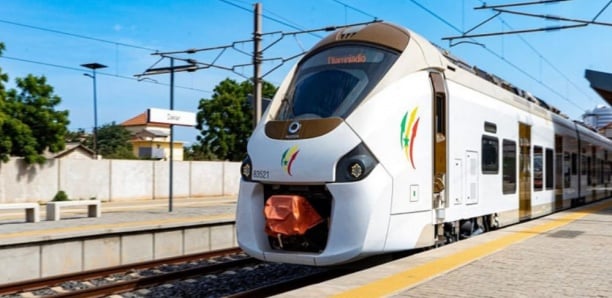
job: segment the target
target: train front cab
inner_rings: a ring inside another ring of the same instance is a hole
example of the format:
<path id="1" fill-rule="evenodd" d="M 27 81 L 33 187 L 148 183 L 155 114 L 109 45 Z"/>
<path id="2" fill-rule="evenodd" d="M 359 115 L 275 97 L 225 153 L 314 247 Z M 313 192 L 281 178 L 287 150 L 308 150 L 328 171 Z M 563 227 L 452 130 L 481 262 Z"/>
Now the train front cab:
<path id="1" fill-rule="evenodd" d="M 443 200 L 447 154 L 446 89 L 442 65 L 431 65 L 427 63 L 440 61 L 439 50 L 420 37 L 411 35 L 408 31 L 386 24 L 376 24 L 361 28 L 350 28 L 322 41 L 318 53 L 337 48 L 336 54 L 320 57 L 310 53 L 298 66 L 295 77 L 289 85 L 294 86 L 300 82 L 300 65 L 314 66 L 325 70 L 324 64 L 335 63 L 333 72 L 337 73 L 343 68 L 357 69 L 362 62 L 378 63 L 385 52 L 396 53 L 398 57 L 381 81 L 369 80 L 376 86 L 363 102 L 355 102 L 355 109 L 332 129 L 311 138 L 298 137 L 288 131 L 293 125 L 300 126 L 300 131 L 306 133 L 330 117 L 319 119 L 306 117 L 300 120 L 299 114 L 318 114 L 306 111 L 317 107 L 298 104 L 292 106 L 306 110 L 297 114 L 287 107 L 286 101 L 281 99 L 292 87 L 281 90 L 273 102 L 271 111 L 292 116 L 272 119 L 256 129 L 249 143 L 250 162 L 247 173 L 257 173 L 258 179 L 241 182 L 237 217 L 238 241 L 247 253 L 266 260 L 315 265 L 339 264 L 369 255 L 433 245 L 435 239 L 432 192 L 437 194 L 436 208 L 442 217 L 447 204 Z M 326 220 L 323 230 L 313 234 L 328 236 L 300 248 L 300 241 L 292 243 L 289 237 L 263 234 L 264 226 L 269 225 L 271 216 L 264 218 L 265 205 L 270 196 L 303 196 Z M 342 161 L 354 151 L 359 155 L 371 156 L 377 161 L 368 176 L 359 181 L 348 181 L 340 175 L 352 176 L 353 164 Z M 278 156 L 295 155 L 299 147 L 299 156 L 292 160 L 291 174 L 277 169 Z M 354 50 L 359 43 L 376 50 L 372 52 L 360 50 L 363 54 L 356 55 Z M 330 74 L 326 82 L 319 86 L 331 86 L 331 80 L 339 76 Z M 325 98 L 323 91 L 318 91 L 318 95 L 310 98 Z M 318 197 L 324 200 L 324 204 L 315 203 Z M 386 40 L 374 42 L 378 37 Z M 435 164 L 431 154 L 435 151 Z M 384 30 L 385 34 L 381 34 L 376 30 Z"/>
<path id="2" fill-rule="evenodd" d="M 369 251 L 380 252 L 384 246 L 392 189 L 392 179 L 369 148 L 370 143 L 361 136 L 350 120 L 356 110 L 363 110 L 362 102 L 378 84 L 406 45 L 409 37 L 404 30 L 391 29 L 391 37 L 384 35 L 394 45 L 390 47 L 377 46 L 372 40 L 383 36 L 375 33 L 386 24 L 377 24 L 367 27 L 350 29 L 334 34 L 320 42 L 297 66 L 293 77 L 288 78 L 276 96 L 271 106 L 272 118 L 256 128 L 249 142 L 248 149 L 250 158 L 244 172 L 251 176 L 241 182 L 237 214 L 238 243 L 248 253 L 259 258 L 272 261 L 318 265 L 336 264 L 358 258 Z M 283 209 L 282 205 L 291 205 L 295 213 L 317 213 L 321 220 L 314 220 L 312 225 L 303 222 L 276 220 Z M 308 228 L 297 233 L 288 230 L 282 225 L 291 225 L 290 230 L 305 224 Z"/>

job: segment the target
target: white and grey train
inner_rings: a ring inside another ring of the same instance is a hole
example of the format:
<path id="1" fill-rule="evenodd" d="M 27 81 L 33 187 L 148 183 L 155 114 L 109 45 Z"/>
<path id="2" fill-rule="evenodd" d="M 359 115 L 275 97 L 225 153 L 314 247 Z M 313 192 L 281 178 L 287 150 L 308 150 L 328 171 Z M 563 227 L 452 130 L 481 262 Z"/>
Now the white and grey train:
<path id="1" fill-rule="evenodd" d="M 568 118 L 541 100 L 493 75 L 461 62 L 413 32 L 389 23 L 378 22 L 367 25 L 340 29 L 320 41 L 297 63 L 281 85 L 248 143 L 248 157 L 242 162 L 236 225 L 239 246 L 249 255 L 267 261 L 324 266 L 342 264 L 372 255 L 432 246 L 444 242 L 450 242 L 485 231 L 610 196 L 612 141 Z"/>

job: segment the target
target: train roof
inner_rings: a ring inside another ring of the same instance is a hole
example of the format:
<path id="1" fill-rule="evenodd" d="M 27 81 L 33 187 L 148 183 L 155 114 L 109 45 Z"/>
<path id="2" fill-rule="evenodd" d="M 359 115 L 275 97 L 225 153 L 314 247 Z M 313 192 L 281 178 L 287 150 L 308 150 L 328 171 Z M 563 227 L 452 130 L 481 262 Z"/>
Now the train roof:
<path id="1" fill-rule="evenodd" d="M 369 24 L 342 28 L 330 34 L 315 45 L 312 49 L 317 49 L 339 43 L 342 43 L 348 41 L 369 43 L 384 46 L 400 52 L 404 51 L 411 37 L 410 31 L 402 27 L 390 23 L 380 22 L 375 22 Z"/>
<path id="2" fill-rule="evenodd" d="M 455 65 L 470 73 L 471 73 L 487 81 L 508 91 L 513 94 L 518 96 L 544 109 L 552 112 L 564 118 L 569 119 L 568 115 L 562 114 L 560 110 L 538 97 L 533 95 L 529 92 L 511 84 L 507 81 L 496 75 L 488 72 L 476 66 L 473 66 L 454 56 L 448 51 L 436 45 L 441 54 Z"/>

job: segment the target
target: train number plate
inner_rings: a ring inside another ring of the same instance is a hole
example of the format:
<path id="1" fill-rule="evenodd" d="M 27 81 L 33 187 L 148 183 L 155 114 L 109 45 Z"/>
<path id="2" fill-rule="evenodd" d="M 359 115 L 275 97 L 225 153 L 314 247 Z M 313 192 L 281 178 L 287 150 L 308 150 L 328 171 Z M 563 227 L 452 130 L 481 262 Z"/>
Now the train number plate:
<path id="1" fill-rule="evenodd" d="M 262 179 L 269 179 L 270 177 L 269 171 L 267 170 L 254 170 L 253 173 L 253 178 Z"/>

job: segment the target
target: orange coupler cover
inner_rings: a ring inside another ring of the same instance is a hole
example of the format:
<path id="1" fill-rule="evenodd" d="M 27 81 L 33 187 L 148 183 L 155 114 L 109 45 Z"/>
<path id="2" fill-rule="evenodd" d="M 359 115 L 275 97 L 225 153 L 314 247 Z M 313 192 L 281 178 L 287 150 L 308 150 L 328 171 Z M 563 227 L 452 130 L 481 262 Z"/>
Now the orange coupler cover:
<path id="1" fill-rule="evenodd" d="M 266 202 L 264 212 L 266 220 L 266 225 L 265 230 L 268 235 L 276 237 L 280 234 L 288 236 L 293 235 L 303 235 L 309 229 L 315 226 L 324 220 L 303 196 L 293 195 L 272 195 Z"/>

